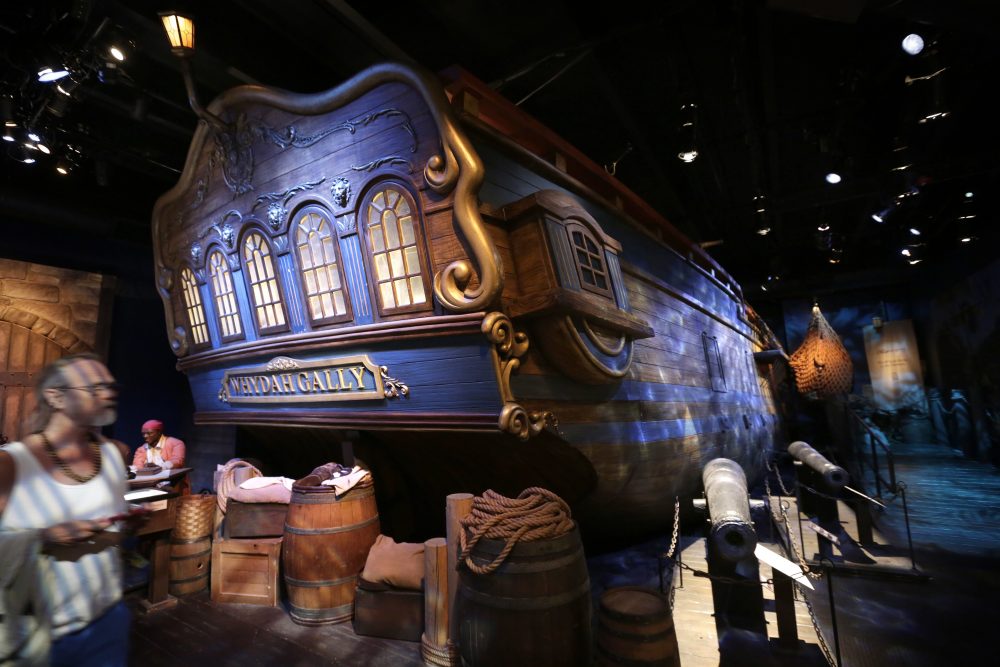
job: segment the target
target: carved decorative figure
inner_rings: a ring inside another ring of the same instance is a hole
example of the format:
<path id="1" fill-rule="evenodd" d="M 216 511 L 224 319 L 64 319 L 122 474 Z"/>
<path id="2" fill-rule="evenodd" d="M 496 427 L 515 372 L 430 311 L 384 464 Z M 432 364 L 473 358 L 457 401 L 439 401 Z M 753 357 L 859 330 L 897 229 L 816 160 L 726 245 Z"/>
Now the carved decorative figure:
<path id="1" fill-rule="evenodd" d="M 336 204 L 341 207 L 346 207 L 350 200 L 351 196 L 351 188 L 349 180 L 342 177 L 334 180 L 331 189 L 331 194 Z"/>

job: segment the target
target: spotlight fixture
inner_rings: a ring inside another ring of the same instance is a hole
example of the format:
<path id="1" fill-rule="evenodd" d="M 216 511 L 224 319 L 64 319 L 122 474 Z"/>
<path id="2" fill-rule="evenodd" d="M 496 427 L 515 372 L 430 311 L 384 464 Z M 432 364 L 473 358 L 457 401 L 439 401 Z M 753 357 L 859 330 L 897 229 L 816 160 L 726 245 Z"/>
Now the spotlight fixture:
<path id="1" fill-rule="evenodd" d="M 180 59 L 182 75 L 188 95 L 189 104 L 193 112 L 202 120 L 219 132 L 229 132 L 229 127 L 224 121 L 201 106 L 196 94 L 190 61 L 194 51 L 194 40 L 195 28 L 193 19 L 174 11 L 160 13 L 161 20 L 171 46 L 171 52 Z"/>
<path id="2" fill-rule="evenodd" d="M 818 231 L 823 232 L 829 231 L 831 227 L 828 223 L 823 223 L 819 225 L 818 224 L 817 229 Z"/>
<path id="3" fill-rule="evenodd" d="M 69 174 L 72 168 L 69 162 L 64 158 L 60 158 L 56 165 L 55 170 L 60 174 L 65 176 Z"/>
<path id="4" fill-rule="evenodd" d="M 826 182 L 830 184 L 838 184 L 843 180 L 840 174 L 836 172 L 828 172 L 825 177 Z"/>
<path id="5" fill-rule="evenodd" d="M 109 49 L 109 53 L 113 58 L 119 62 L 123 62 L 126 57 L 124 51 L 116 45 L 112 45 Z"/>
<path id="6" fill-rule="evenodd" d="M 908 257 L 912 256 L 912 251 L 908 248 L 904 248 L 900 251 L 902 255 Z"/>
<path id="7" fill-rule="evenodd" d="M 61 79 L 70 75 L 70 71 L 63 67 L 54 68 L 50 67 L 46 67 L 38 71 L 37 76 L 39 82 L 46 83 L 50 83 Z"/>
<path id="8" fill-rule="evenodd" d="M 915 227 L 910 227 L 909 230 L 910 234 L 914 235 L 915 236 L 920 236 L 921 232 L 919 228 Z"/>
<path id="9" fill-rule="evenodd" d="M 910 55 L 914 56 L 918 54 L 923 50 L 925 43 L 923 39 L 919 34 L 912 33 L 903 38 L 901 45 L 904 51 Z"/>
<path id="10" fill-rule="evenodd" d="M 40 136 L 36 133 L 33 131 L 28 131 L 27 136 L 29 140 L 33 142 L 37 142 L 40 141 Z"/>
<path id="11" fill-rule="evenodd" d="M 878 223 L 885 223 L 885 218 L 884 214 L 880 211 L 881 212 L 873 213 L 871 214 L 871 218 Z"/>
<path id="12" fill-rule="evenodd" d="M 677 156 L 683 163 L 690 163 L 695 161 L 699 154 L 696 141 L 696 121 L 695 117 L 696 113 L 697 105 L 693 103 L 689 103 L 681 106 L 681 124 L 679 129 L 680 141 L 680 149 Z"/>
<path id="13" fill-rule="evenodd" d="M 759 192 L 753 198 L 754 212 L 757 219 L 757 224 L 756 233 L 761 236 L 765 236 L 772 230 L 768 223 L 766 196 Z"/>
<path id="14" fill-rule="evenodd" d="M 4 141 L 13 143 L 17 140 L 13 133 L 12 128 L 8 127 L 5 127 L 3 137 L 2 137 Z"/>
<path id="15" fill-rule="evenodd" d="M 50 148 L 46 145 L 38 141 L 35 146 L 40 152 L 47 155 L 51 154 Z"/>

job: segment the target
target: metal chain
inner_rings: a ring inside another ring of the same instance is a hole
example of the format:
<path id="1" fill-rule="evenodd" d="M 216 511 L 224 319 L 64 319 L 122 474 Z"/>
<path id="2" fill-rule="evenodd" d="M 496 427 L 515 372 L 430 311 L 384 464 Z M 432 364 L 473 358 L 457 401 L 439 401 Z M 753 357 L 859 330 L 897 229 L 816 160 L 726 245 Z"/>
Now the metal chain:
<path id="1" fill-rule="evenodd" d="M 837 667 L 835 660 L 823 634 L 818 620 L 804 588 L 798 582 L 794 582 L 799 589 L 800 596 L 805 603 L 811 621 L 814 628 L 821 651 L 830 667 Z"/>
<path id="2" fill-rule="evenodd" d="M 738 585 L 757 586 L 764 585 L 773 586 L 773 579 L 750 580 L 733 578 L 720 575 L 714 575 L 702 570 L 698 570 L 682 562 L 677 562 L 676 565 L 690 572 L 695 576 L 705 578 L 722 583 Z"/>
<path id="3" fill-rule="evenodd" d="M 834 657 L 826 641 L 805 588 L 799 582 L 794 582 L 799 592 L 799 597 L 804 601 L 822 653 L 826 661 L 830 667 L 837 667 Z M 822 578 L 822 573 L 813 573 L 805 561 L 800 551 L 788 519 L 787 504 L 779 498 L 777 502 L 781 517 L 781 522 L 785 529 L 791 549 L 802 570 L 808 577 L 817 580 Z M 774 511 L 772 503 L 773 499 L 768 478 L 766 475 L 764 481 L 769 510 L 776 522 L 778 518 Z M 793 496 L 783 483 L 780 473 L 768 463 L 768 469 L 774 473 L 785 496 Z"/>
<path id="4" fill-rule="evenodd" d="M 788 519 L 787 504 L 779 498 L 777 503 L 780 513 L 780 523 L 784 526 L 788 539 L 791 550 L 804 574 L 813 579 L 820 579 L 822 574 L 813 572 L 805 560 L 801 552 Z M 769 510 L 776 523 L 778 523 L 779 517 L 774 513 L 773 498 L 767 476 L 766 475 L 764 480 Z"/>
<path id="5" fill-rule="evenodd" d="M 767 464 L 768 470 L 775 474 L 779 485 L 784 496 L 793 496 L 794 494 L 790 492 L 784 484 L 783 479 L 780 473 L 776 467 L 772 467 L 772 462 L 768 461 Z"/>
<path id="6" fill-rule="evenodd" d="M 671 541 L 669 549 L 660 557 L 667 559 L 671 559 L 675 554 L 678 542 L 679 526 L 679 514 L 680 508 L 679 497 L 675 496 L 674 518 Z"/>

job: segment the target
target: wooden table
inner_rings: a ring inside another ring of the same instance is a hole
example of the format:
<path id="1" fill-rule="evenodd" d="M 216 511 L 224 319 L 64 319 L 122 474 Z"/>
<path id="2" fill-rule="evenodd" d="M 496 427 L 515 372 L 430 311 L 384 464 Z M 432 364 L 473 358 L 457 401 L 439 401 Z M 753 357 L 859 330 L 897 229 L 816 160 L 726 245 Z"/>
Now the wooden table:
<path id="1" fill-rule="evenodd" d="M 167 494 L 130 501 L 151 510 L 149 517 L 137 531 L 136 535 L 142 537 L 146 536 L 152 542 L 148 590 L 146 599 L 142 600 L 142 606 L 148 612 L 171 608 L 177 604 L 177 599 L 168 592 L 169 576 L 170 535 L 175 523 L 177 498 L 181 495 L 169 487 L 163 489 Z M 192 468 L 179 468 L 162 471 L 156 475 L 138 477 L 128 481 L 130 491 L 151 487 L 165 481 L 177 484 Z"/>

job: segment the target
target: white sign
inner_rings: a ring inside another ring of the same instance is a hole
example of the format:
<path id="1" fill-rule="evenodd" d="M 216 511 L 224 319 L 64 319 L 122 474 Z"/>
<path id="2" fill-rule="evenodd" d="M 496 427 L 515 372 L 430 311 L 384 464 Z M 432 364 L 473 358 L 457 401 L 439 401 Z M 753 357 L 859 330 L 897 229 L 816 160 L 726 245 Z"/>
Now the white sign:
<path id="1" fill-rule="evenodd" d="M 753 554 L 761 561 L 778 571 L 813 591 L 814 587 L 798 565 L 758 543 Z"/>
<path id="2" fill-rule="evenodd" d="M 879 409 L 896 410 L 902 407 L 916 405 L 924 408 L 923 380 L 915 334 L 910 320 L 888 321 L 877 328 L 871 325 L 864 327 L 865 349 L 872 383 L 873 399 Z"/>

